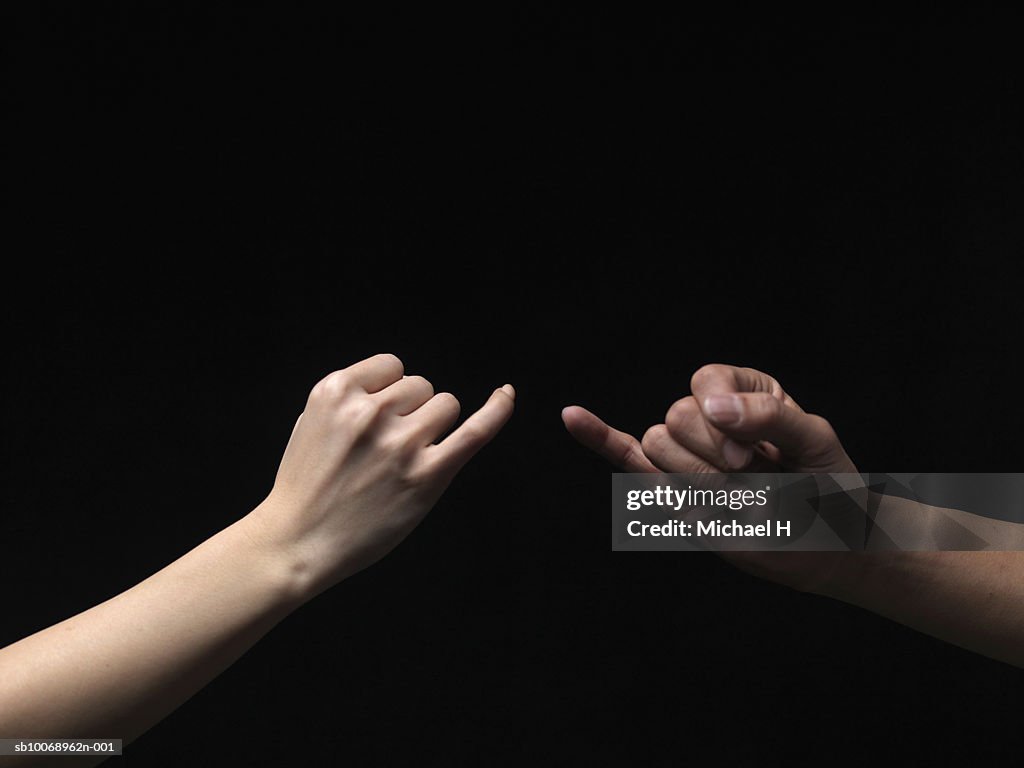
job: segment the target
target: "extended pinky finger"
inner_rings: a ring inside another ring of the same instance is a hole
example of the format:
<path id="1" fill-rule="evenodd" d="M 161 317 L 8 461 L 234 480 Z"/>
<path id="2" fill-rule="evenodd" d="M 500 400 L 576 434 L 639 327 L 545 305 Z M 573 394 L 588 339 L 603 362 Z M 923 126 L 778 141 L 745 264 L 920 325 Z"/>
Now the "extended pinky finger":
<path id="1" fill-rule="evenodd" d="M 458 472 L 480 449 L 494 438 L 511 416 L 514 409 L 515 392 L 511 385 L 506 385 L 497 389 L 480 409 L 467 418 L 461 425 L 439 444 L 427 448 L 430 462 L 435 464 L 441 472 L 452 475 Z"/>

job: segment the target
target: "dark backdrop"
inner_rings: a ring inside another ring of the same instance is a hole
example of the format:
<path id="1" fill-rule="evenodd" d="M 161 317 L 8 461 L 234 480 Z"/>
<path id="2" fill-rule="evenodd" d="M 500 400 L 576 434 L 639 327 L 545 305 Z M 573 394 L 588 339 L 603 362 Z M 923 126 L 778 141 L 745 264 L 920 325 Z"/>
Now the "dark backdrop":
<path id="1" fill-rule="evenodd" d="M 464 471 L 422 526 L 386 560 L 299 610 L 224 675 L 127 750 L 131 764 L 548 764 L 684 762 L 711 754 L 726 762 L 901 758 L 920 765 L 1002 756 L 1020 723 L 1021 673 L 838 603 L 794 593 L 740 574 L 712 556 L 611 553 L 608 537 L 609 468 L 571 443 L 558 418 L 561 406 L 580 402 L 636 434 L 658 421 L 703 362 L 754 365 L 775 374 L 805 407 L 828 416 L 863 471 L 1019 471 L 1019 280 L 1011 276 L 1023 246 L 1020 44 L 1007 19 L 927 16 L 905 25 L 820 19 L 726 19 L 567 13 L 413 16 L 395 10 L 370 19 L 252 5 L 194 10 L 112 4 L 38 8 L 8 27 L 8 210 L 15 214 L 4 262 L 3 643 L 11 641 L 125 589 L 243 514 L 263 498 L 306 392 L 323 373 L 384 350 L 474 407 L 506 380 L 518 387 L 517 413 L 500 438 Z"/>

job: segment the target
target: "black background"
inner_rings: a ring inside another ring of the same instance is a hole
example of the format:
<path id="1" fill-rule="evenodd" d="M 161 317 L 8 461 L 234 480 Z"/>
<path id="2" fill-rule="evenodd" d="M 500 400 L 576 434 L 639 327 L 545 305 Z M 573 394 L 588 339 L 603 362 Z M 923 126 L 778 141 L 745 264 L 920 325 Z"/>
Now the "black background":
<path id="1" fill-rule="evenodd" d="M 756 581 L 710 556 L 625 555 L 608 550 L 609 468 L 574 445 L 559 423 L 560 407 L 579 402 L 636 434 L 658 421 L 704 362 L 748 364 L 774 373 L 805 408 L 827 415 L 862 471 L 1019 471 L 1019 279 L 1012 277 L 1024 245 L 1019 31 L 1004 18 L 928 15 L 908 23 L 825 18 L 706 18 L 589 12 L 418 13 L 383 9 L 375 19 L 254 4 L 202 8 L 109 3 L 38 7 L 8 27 L 7 195 L 14 221 L 4 260 L 3 637 L 5 644 L 125 589 L 243 514 L 264 497 L 307 389 L 326 372 L 386 350 L 472 408 L 506 380 L 518 387 L 517 413 L 498 440 L 464 471 L 422 526 L 390 557 L 299 610 L 221 677 L 128 749 L 130 764 L 556 764 L 767 763 L 895 757 L 920 766 L 1002 757 L 1020 724 L 1021 674 L 855 609 Z"/>

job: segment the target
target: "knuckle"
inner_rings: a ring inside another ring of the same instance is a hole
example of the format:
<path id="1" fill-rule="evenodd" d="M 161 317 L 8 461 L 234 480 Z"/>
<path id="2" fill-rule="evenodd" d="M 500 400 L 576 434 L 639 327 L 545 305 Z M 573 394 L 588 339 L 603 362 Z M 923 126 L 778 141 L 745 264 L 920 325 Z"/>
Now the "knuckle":
<path id="1" fill-rule="evenodd" d="M 619 467 L 628 471 L 632 471 L 634 461 L 638 459 L 638 453 L 633 443 L 631 443 L 618 451 L 618 455 L 613 460 Z"/>
<path id="2" fill-rule="evenodd" d="M 781 401 L 770 395 L 765 394 L 754 396 L 748 396 L 745 411 L 744 422 L 747 427 L 757 427 L 775 422 L 783 415 L 782 408 L 786 407 Z"/>
<path id="3" fill-rule="evenodd" d="M 336 371 L 329 374 L 319 381 L 313 388 L 311 392 L 311 398 L 318 400 L 327 400 L 336 399 L 342 396 L 347 392 L 349 387 L 348 378 L 343 371 Z"/>
<path id="4" fill-rule="evenodd" d="M 415 386 L 433 396 L 434 392 L 433 386 L 429 380 L 422 376 L 417 375 L 409 377 L 409 378 Z"/>
<path id="5" fill-rule="evenodd" d="M 668 438 L 667 426 L 660 424 L 651 427 L 646 431 L 641 440 L 641 447 L 644 453 L 649 456 L 653 455 L 660 454 L 663 449 Z"/>
<path id="6" fill-rule="evenodd" d="M 744 367 L 740 369 L 751 381 L 755 383 L 756 391 L 764 391 L 774 394 L 781 391 L 781 386 L 775 378 L 766 372 L 750 367 Z"/>
<path id="7" fill-rule="evenodd" d="M 314 404 L 324 399 L 325 397 L 323 381 L 316 383 L 311 389 L 308 397 L 308 401 L 310 404 Z"/>
<path id="8" fill-rule="evenodd" d="M 351 398 L 338 409 L 338 417 L 343 424 L 350 425 L 359 430 L 363 430 L 369 427 L 376 419 L 380 411 L 378 404 L 368 397 Z"/>
<path id="9" fill-rule="evenodd" d="M 458 399 L 452 394 L 448 392 L 443 392 L 435 395 L 439 405 L 448 409 L 457 417 L 461 410 L 461 405 Z"/>
<path id="10" fill-rule="evenodd" d="M 688 431 L 699 413 L 699 408 L 696 400 L 692 395 L 675 402 L 669 409 L 666 415 L 665 425 L 668 432 L 677 436 Z"/>
<path id="11" fill-rule="evenodd" d="M 720 375 L 730 367 L 723 364 L 712 363 L 704 365 L 695 371 L 691 377 L 690 385 L 691 387 L 691 392 L 695 391 L 708 382 L 721 376 Z"/>
<path id="12" fill-rule="evenodd" d="M 375 360 L 381 363 L 389 366 L 398 371 L 400 376 L 404 371 L 404 364 L 399 357 L 391 353 L 382 353 L 375 356 Z"/>
<path id="13" fill-rule="evenodd" d="M 826 439 L 835 439 L 836 433 L 830 421 L 823 416 L 812 414 L 810 417 L 810 427 L 814 434 Z"/>

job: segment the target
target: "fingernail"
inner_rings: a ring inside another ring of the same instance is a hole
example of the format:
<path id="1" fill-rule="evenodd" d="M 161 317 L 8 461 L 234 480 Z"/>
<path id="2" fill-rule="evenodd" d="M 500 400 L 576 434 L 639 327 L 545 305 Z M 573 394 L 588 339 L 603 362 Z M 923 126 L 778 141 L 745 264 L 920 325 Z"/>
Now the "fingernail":
<path id="1" fill-rule="evenodd" d="M 501 387 L 501 390 L 505 392 L 510 398 L 515 399 L 516 393 L 514 387 L 510 384 L 506 384 Z"/>
<path id="2" fill-rule="evenodd" d="M 722 396 L 710 396 L 704 400 L 704 412 L 719 424 L 727 425 L 739 423 L 742 417 L 742 401 L 736 395 L 726 395 Z"/>
<path id="3" fill-rule="evenodd" d="M 731 439 L 727 438 L 723 441 L 722 450 L 722 454 L 728 465 L 733 468 L 739 469 L 747 465 L 751 459 L 753 453 L 751 448 L 740 444 Z"/>

